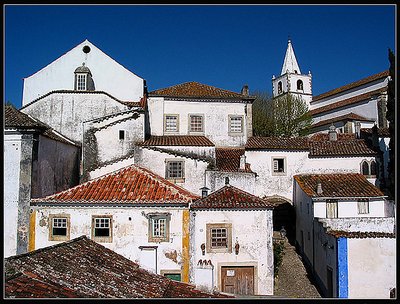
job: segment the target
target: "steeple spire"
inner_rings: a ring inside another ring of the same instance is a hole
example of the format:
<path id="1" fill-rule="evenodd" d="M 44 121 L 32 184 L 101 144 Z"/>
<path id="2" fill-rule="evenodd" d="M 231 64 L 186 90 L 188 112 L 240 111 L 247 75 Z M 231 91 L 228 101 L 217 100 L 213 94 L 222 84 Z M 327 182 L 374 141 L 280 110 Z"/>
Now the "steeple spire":
<path id="1" fill-rule="evenodd" d="M 295 56 L 295 55 L 291 42 L 290 37 L 288 40 L 288 45 L 282 69 L 281 74 L 282 75 L 288 72 L 290 73 L 294 73 L 301 74 L 301 72 Z"/>

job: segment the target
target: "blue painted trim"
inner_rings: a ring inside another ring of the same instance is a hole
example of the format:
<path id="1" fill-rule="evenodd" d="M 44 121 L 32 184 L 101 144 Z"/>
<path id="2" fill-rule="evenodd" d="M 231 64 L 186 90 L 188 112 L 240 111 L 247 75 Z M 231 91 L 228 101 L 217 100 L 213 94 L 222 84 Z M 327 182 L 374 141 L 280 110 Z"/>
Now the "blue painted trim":
<path id="1" fill-rule="evenodd" d="M 338 297 L 341 298 L 348 298 L 348 257 L 347 238 L 343 237 L 339 237 L 337 240 L 337 247 L 338 259 L 337 265 L 338 287 Z"/>

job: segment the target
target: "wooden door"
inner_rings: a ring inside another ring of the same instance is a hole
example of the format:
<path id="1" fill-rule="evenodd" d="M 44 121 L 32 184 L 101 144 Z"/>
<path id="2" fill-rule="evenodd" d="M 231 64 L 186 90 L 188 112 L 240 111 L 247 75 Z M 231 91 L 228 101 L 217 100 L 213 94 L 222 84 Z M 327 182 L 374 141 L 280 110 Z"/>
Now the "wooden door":
<path id="1" fill-rule="evenodd" d="M 231 267 L 225 266 L 221 268 L 221 272 L 222 292 L 233 293 L 231 294 L 248 295 L 254 295 L 254 267 L 244 266 L 235 266 Z"/>

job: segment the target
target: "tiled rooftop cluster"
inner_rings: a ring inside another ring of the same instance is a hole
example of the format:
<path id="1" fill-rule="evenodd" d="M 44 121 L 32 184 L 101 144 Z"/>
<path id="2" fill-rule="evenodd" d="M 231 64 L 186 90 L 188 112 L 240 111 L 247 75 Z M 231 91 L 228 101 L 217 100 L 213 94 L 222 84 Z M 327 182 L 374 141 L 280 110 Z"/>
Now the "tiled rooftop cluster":
<path id="1" fill-rule="evenodd" d="M 191 209 L 197 210 L 198 209 L 249 209 L 247 210 L 256 209 L 262 209 L 273 208 L 274 205 L 263 199 L 256 196 L 250 194 L 242 190 L 230 185 L 227 185 L 205 197 L 198 200 L 191 204 Z"/>
<path id="2" fill-rule="evenodd" d="M 244 169 L 240 169 L 240 160 L 241 156 L 245 154 L 245 148 L 215 148 L 216 158 L 216 166 L 218 171 L 233 172 L 252 172 L 250 168 L 250 164 L 246 163 Z"/>
<path id="3" fill-rule="evenodd" d="M 390 135 L 389 128 L 385 128 L 381 127 L 383 128 L 377 128 L 377 133 L 378 137 L 390 137 Z M 365 133 L 366 134 L 371 135 L 373 132 L 372 128 L 362 128 L 360 129 L 361 133 Z"/>
<path id="4" fill-rule="evenodd" d="M 176 85 L 166 88 L 156 90 L 149 93 L 149 96 L 179 97 L 204 98 L 234 99 L 254 99 L 254 97 L 247 96 L 234 92 L 203 84 L 196 82 L 187 82 L 180 84 Z"/>
<path id="5" fill-rule="evenodd" d="M 175 204 L 186 205 L 194 199 L 199 198 L 196 195 L 172 183 L 144 168 L 133 165 L 79 185 L 65 191 L 39 199 L 33 199 L 31 203 L 33 205 L 49 202 L 54 203 L 88 204 L 92 203 L 117 204 L 145 204 L 149 205 L 154 204 Z"/>
<path id="6" fill-rule="evenodd" d="M 363 121 L 373 121 L 369 118 L 366 118 L 357 114 L 350 112 L 352 113 L 350 113 L 336 117 L 329 119 L 321 121 L 312 125 L 313 128 L 325 125 L 330 125 L 335 122 L 342 121 L 348 121 L 352 120 Z"/>
<path id="7" fill-rule="evenodd" d="M 173 135 L 169 136 L 168 135 L 164 136 L 152 136 L 139 145 L 144 146 L 197 146 L 208 147 L 212 147 L 215 145 L 208 138 L 204 136 L 184 135 Z"/>
<path id="8" fill-rule="evenodd" d="M 395 234 L 393 233 L 379 232 L 359 232 L 361 231 L 354 232 L 338 230 L 328 230 L 327 233 L 328 234 L 332 235 L 337 238 L 341 237 L 350 238 L 395 238 Z"/>
<path id="9" fill-rule="evenodd" d="M 357 87 L 386 77 L 389 76 L 389 70 L 386 70 L 381 72 L 367 77 L 362 79 L 343 86 L 337 88 L 324 93 L 313 97 L 312 102 L 315 102 L 324 98 L 343 92 Z"/>
<path id="10" fill-rule="evenodd" d="M 138 264 L 87 238 L 86 235 L 72 240 L 24 254 L 11 257 L 5 259 L 6 285 L 6 296 L 23 297 L 54 297 L 56 292 L 62 291 L 58 296 L 75 297 L 106 298 L 194 298 L 229 297 L 222 294 L 210 294 L 196 289 L 191 285 L 179 282 L 175 282 L 163 276 L 152 273 L 144 269 L 140 268 Z M 46 282 L 41 282 L 43 277 Z M 20 272 L 23 276 L 17 276 Z"/>
<path id="11" fill-rule="evenodd" d="M 366 177 L 358 173 L 339 173 L 337 174 L 313 174 L 295 175 L 294 178 L 305 193 L 311 197 L 382 197 L 385 195 L 381 191 L 366 179 Z M 322 187 L 322 193 L 317 194 L 317 186 L 319 182 Z"/>

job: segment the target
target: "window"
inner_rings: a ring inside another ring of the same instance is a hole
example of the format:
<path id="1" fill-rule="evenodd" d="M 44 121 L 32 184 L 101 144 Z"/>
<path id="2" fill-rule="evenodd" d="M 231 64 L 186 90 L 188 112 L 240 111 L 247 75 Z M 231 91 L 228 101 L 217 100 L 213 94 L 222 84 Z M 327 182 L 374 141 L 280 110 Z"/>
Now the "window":
<path id="1" fill-rule="evenodd" d="M 168 160 L 166 162 L 166 179 L 171 180 L 171 179 L 174 180 L 178 181 L 182 180 L 183 183 L 184 175 L 184 161 Z"/>
<path id="2" fill-rule="evenodd" d="M 361 173 L 367 177 L 372 177 L 370 178 L 376 177 L 377 173 L 377 169 L 376 162 L 373 160 L 369 161 L 365 160 L 361 163 Z"/>
<path id="3" fill-rule="evenodd" d="M 181 280 L 181 271 L 179 270 L 162 270 L 161 269 L 160 274 L 172 280 L 180 282 Z"/>
<path id="4" fill-rule="evenodd" d="M 166 114 L 164 120 L 164 131 L 167 132 L 178 132 L 179 130 L 179 115 L 177 114 Z"/>
<path id="5" fill-rule="evenodd" d="M 204 131 L 203 122 L 203 115 L 189 115 L 189 132 L 202 132 Z"/>
<path id="6" fill-rule="evenodd" d="M 243 131 L 243 116 L 231 115 L 229 117 L 229 133 L 242 133 Z"/>
<path id="7" fill-rule="evenodd" d="M 358 214 L 368 214 L 369 212 L 369 200 L 367 199 L 359 199 L 357 203 L 358 209 Z"/>
<path id="8" fill-rule="evenodd" d="M 280 80 L 278 83 L 278 94 L 281 94 L 282 92 L 282 83 Z"/>
<path id="9" fill-rule="evenodd" d="M 298 80 L 297 83 L 297 90 L 303 90 L 303 84 L 302 80 Z"/>
<path id="10" fill-rule="evenodd" d="M 150 214 L 148 215 L 149 221 L 149 242 L 169 242 L 169 232 L 170 214 L 168 213 L 156 213 L 154 214 Z"/>
<path id="11" fill-rule="evenodd" d="M 232 252 L 232 224 L 228 223 L 222 223 L 218 224 L 206 224 L 206 248 L 208 253 L 213 252 Z"/>
<path id="12" fill-rule="evenodd" d="M 107 216 L 93 216 L 92 219 L 92 236 L 93 240 L 100 242 L 112 242 L 112 216 L 105 215 Z"/>
<path id="13" fill-rule="evenodd" d="M 272 175 L 285 175 L 286 173 L 285 157 L 273 157 L 272 160 Z"/>
<path id="14" fill-rule="evenodd" d="M 124 140 L 125 138 L 125 131 L 123 130 L 119 130 L 119 140 Z"/>
<path id="15" fill-rule="evenodd" d="M 70 216 L 68 215 L 63 214 L 60 214 L 56 215 L 50 215 L 49 218 L 49 240 L 52 241 L 65 241 L 70 239 Z"/>
<path id="16" fill-rule="evenodd" d="M 329 218 L 337 218 L 338 216 L 338 201 L 334 199 L 330 199 L 326 200 L 326 217 Z"/>
<path id="17" fill-rule="evenodd" d="M 88 75 L 84 74 L 76 74 L 76 89 L 79 91 L 85 91 L 86 89 L 86 81 L 87 83 L 86 76 Z"/>

